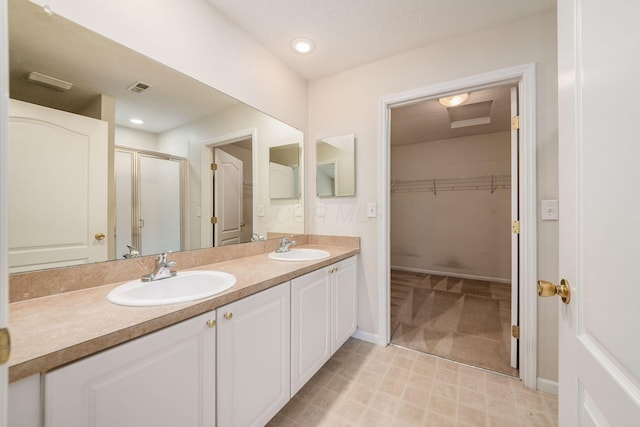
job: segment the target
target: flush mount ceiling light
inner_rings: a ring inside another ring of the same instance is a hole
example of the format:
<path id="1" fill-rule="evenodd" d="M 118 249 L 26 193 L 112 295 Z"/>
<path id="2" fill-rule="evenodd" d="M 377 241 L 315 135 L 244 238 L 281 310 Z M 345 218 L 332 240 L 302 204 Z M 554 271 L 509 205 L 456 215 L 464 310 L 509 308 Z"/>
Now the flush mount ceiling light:
<path id="1" fill-rule="evenodd" d="M 138 125 L 140 125 L 144 124 L 144 121 L 140 119 L 134 118 L 133 118 L 129 120 L 131 123 Z"/>
<path id="2" fill-rule="evenodd" d="M 468 99 L 469 95 L 468 93 L 463 93 L 461 94 L 455 95 L 447 97 L 440 98 L 438 99 L 439 103 L 446 107 L 453 107 L 459 105 L 463 103 Z"/>
<path id="3" fill-rule="evenodd" d="M 298 53 L 303 54 L 307 54 L 311 52 L 315 49 L 315 43 L 311 40 L 307 38 L 303 37 L 298 37 L 291 41 L 290 45 L 291 49 Z"/>

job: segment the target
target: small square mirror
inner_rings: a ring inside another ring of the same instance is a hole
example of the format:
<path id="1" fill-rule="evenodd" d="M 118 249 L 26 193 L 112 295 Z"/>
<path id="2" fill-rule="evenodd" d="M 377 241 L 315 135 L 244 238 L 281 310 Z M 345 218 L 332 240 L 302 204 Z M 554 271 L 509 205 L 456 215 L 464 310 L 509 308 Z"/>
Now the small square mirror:
<path id="1" fill-rule="evenodd" d="M 316 189 L 318 197 L 330 197 L 355 196 L 355 134 L 332 137 L 318 139 L 316 143 Z"/>

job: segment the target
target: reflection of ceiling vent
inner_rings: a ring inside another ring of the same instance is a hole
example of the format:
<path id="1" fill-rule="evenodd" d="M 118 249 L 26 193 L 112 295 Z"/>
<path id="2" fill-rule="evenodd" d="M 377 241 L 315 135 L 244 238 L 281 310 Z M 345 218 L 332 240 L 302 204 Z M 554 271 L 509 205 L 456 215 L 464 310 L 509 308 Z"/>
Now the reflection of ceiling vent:
<path id="1" fill-rule="evenodd" d="M 491 112 L 493 101 L 486 101 L 477 103 L 454 107 L 447 108 L 451 123 L 451 127 L 452 129 L 456 128 L 479 125 L 490 123 Z"/>
<path id="2" fill-rule="evenodd" d="M 138 81 L 128 87 L 127 90 L 137 93 L 141 93 L 153 87 L 152 85 L 139 81 Z"/>

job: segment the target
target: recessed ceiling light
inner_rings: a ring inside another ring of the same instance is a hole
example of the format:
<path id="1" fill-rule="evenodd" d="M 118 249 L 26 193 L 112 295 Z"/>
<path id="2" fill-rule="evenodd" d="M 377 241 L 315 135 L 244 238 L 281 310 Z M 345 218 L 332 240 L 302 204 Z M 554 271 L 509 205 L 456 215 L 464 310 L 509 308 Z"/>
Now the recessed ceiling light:
<path id="1" fill-rule="evenodd" d="M 131 118 L 133 119 L 130 119 L 130 122 L 137 125 L 141 125 L 144 124 L 144 121 L 140 119 L 135 118 Z"/>
<path id="2" fill-rule="evenodd" d="M 298 53 L 305 54 L 312 52 L 315 48 L 315 43 L 311 40 L 302 36 L 291 41 L 290 46 L 294 51 Z"/>
<path id="3" fill-rule="evenodd" d="M 463 93 L 461 94 L 455 95 L 447 97 L 439 98 L 438 100 L 443 106 L 447 107 L 451 107 L 459 105 L 463 103 L 468 99 L 469 95 L 468 93 Z"/>

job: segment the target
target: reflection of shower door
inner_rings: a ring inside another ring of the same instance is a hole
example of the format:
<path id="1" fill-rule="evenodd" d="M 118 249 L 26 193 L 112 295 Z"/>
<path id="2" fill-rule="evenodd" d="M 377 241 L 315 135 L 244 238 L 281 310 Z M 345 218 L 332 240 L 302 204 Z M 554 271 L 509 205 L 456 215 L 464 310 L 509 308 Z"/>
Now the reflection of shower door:
<path id="1" fill-rule="evenodd" d="M 143 256 L 167 251 L 178 251 L 183 249 L 183 167 L 184 159 L 174 158 L 160 153 L 140 152 L 123 149 L 116 149 L 116 253 L 118 257 L 128 253 L 127 243 L 137 247 Z"/>

